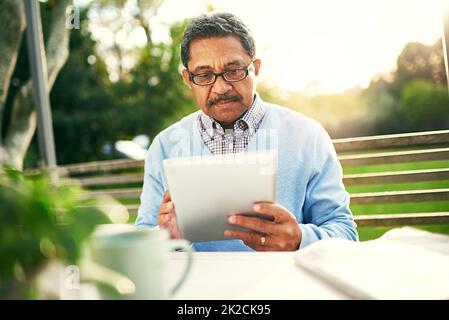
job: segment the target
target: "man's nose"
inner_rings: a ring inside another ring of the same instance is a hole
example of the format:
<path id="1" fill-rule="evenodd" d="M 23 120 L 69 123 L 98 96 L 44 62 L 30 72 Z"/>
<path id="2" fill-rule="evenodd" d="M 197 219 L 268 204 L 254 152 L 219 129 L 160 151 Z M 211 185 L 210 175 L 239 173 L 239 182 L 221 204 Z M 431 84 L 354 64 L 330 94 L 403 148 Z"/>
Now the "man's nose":
<path id="1" fill-rule="evenodd" d="M 215 93 L 220 94 L 224 94 L 232 89 L 232 85 L 228 82 L 221 76 L 218 76 L 214 84 L 213 83 L 212 91 Z"/>

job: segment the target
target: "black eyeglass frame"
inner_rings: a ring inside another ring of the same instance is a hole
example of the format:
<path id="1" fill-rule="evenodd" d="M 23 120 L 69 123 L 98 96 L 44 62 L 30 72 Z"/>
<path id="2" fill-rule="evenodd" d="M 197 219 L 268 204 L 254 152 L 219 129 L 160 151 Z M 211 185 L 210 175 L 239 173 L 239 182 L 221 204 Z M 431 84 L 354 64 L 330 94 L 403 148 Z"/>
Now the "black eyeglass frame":
<path id="1" fill-rule="evenodd" d="M 252 60 L 246 67 L 229 70 L 219 73 L 202 73 L 194 74 L 187 69 L 189 73 L 189 80 L 196 85 L 201 86 L 209 86 L 215 83 L 218 77 L 220 76 L 227 82 L 238 82 L 243 80 L 246 79 L 249 73 L 249 70 L 251 66 L 254 62 L 254 60 Z M 214 75 L 214 79 L 213 82 L 206 84 L 199 84 L 195 82 L 194 78 L 197 76 L 201 76 L 202 75 Z M 246 72 L 243 78 L 238 80 L 230 80 L 226 79 L 226 74 L 231 72 L 242 71 L 242 70 Z"/>

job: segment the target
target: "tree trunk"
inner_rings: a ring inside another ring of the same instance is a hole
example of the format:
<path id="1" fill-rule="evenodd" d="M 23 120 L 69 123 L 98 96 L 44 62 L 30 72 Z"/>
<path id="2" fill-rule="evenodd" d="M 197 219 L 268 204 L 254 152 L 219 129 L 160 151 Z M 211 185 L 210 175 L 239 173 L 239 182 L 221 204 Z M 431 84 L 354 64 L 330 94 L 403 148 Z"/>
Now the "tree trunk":
<path id="1" fill-rule="evenodd" d="M 0 162 L 8 163 L 19 169 L 23 169 L 23 161 L 30 144 L 36 128 L 36 114 L 32 97 L 32 86 L 30 80 L 22 88 L 15 98 L 8 131 L 3 142 L 1 153 Z M 68 50 L 69 30 L 65 27 L 66 11 L 67 6 L 71 3 L 71 0 L 58 0 L 52 10 L 52 15 L 49 29 L 49 33 L 45 43 L 48 74 L 48 89 L 51 90 L 57 76 L 67 59 L 68 55 Z"/>
<path id="2" fill-rule="evenodd" d="M 3 115 L 6 98 L 11 79 L 17 59 L 20 47 L 23 31 L 25 28 L 25 18 L 23 8 L 23 1 L 11 0 L 3 0 L 0 4 L 0 76 L 0 146 L 2 143 L 2 129 Z M 2 157 L 3 153 L 0 147 L 0 162 Z"/>

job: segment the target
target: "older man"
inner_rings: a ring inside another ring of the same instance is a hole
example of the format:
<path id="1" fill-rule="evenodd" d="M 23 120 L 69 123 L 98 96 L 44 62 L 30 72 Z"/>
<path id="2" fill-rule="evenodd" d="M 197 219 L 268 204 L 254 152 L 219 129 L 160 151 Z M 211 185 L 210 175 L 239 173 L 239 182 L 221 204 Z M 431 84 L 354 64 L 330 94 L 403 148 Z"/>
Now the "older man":
<path id="1" fill-rule="evenodd" d="M 261 60 L 257 58 L 254 41 L 249 30 L 241 20 L 229 13 L 213 13 L 199 16 L 191 21 L 185 31 L 181 47 L 182 62 L 185 68 L 182 72 L 183 80 L 192 92 L 200 109 L 161 132 L 153 141 L 146 158 L 144 183 L 138 217 L 136 223 L 137 227 L 158 226 L 168 229 L 172 238 L 180 237 L 177 224 L 175 204 L 171 200 L 162 169 L 162 159 L 178 156 L 189 156 L 205 154 L 220 154 L 253 151 L 260 147 L 261 141 L 268 147 L 277 149 L 278 156 L 277 189 L 276 203 L 260 203 L 254 205 L 254 212 L 272 216 L 273 221 L 239 215 L 230 215 L 229 224 L 245 227 L 251 231 L 226 231 L 225 235 L 230 240 L 197 243 L 193 244 L 197 251 L 285 251 L 298 250 L 317 240 L 328 237 L 339 237 L 354 240 L 359 239 L 349 206 L 349 197 L 342 183 L 342 171 L 329 136 L 317 122 L 289 109 L 264 102 L 256 93 L 256 80 L 261 67 Z M 217 180 L 217 191 L 221 187 Z"/>

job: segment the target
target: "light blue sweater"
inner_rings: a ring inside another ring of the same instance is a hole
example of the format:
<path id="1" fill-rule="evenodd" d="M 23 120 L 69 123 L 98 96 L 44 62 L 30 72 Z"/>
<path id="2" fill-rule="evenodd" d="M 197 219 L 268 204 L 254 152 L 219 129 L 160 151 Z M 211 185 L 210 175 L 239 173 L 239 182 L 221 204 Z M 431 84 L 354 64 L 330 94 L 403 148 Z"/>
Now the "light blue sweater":
<path id="1" fill-rule="evenodd" d="M 266 109 L 266 113 L 258 130 L 249 143 L 247 151 L 253 151 L 277 148 L 278 156 L 277 187 L 276 192 L 277 202 L 294 214 L 299 224 L 302 234 L 301 248 L 326 237 L 338 237 L 358 241 L 358 236 L 352 214 L 349 208 L 349 197 L 342 182 L 342 169 L 329 136 L 319 123 L 301 114 L 280 106 L 263 102 Z M 147 153 L 143 188 L 136 227 L 157 227 L 158 209 L 161 203 L 163 194 L 167 187 L 162 167 L 162 159 L 184 156 L 211 155 L 203 141 L 196 123 L 200 110 L 187 116 L 158 134 L 154 139 Z M 194 243 L 194 250 L 199 251 L 253 251 L 239 240 L 219 241 Z"/>

